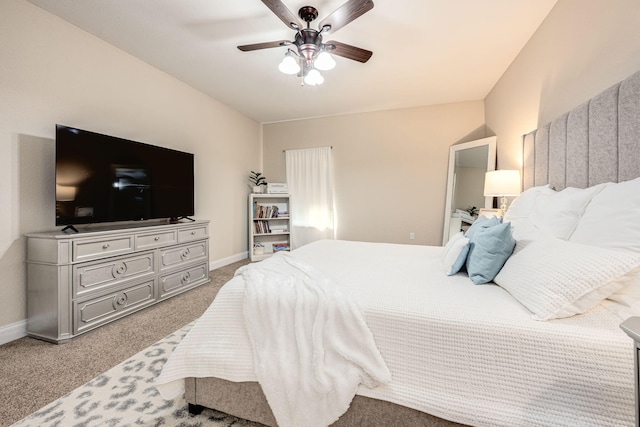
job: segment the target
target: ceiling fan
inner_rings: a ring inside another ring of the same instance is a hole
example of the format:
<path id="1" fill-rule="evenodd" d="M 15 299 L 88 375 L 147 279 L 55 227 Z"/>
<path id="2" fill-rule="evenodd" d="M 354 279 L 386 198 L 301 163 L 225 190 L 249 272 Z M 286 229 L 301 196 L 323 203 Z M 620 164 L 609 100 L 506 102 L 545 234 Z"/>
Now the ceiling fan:
<path id="1" fill-rule="evenodd" d="M 336 65 L 330 53 L 363 63 L 367 62 L 372 55 L 371 51 L 336 41 L 323 42 L 323 35 L 334 32 L 366 13 L 374 7 L 373 0 L 349 0 L 321 21 L 318 29 L 311 28 L 311 24 L 318 16 L 317 8 L 310 6 L 302 6 L 298 12 L 298 17 L 306 23 L 306 29 L 300 21 L 284 4 L 281 0 L 261 0 L 265 5 L 281 20 L 290 28 L 296 31 L 294 41 L 282 40 L 237 46 L 243 52 L 269 48 L 288 46 L 295 47 L 295 50 L 288 48 L 279 70 L 286 74 L 295 74 L 304 77 L 304 82 L 311 85 L 321 84 L 324 80 L 318 70 L 330 70 Z"/>

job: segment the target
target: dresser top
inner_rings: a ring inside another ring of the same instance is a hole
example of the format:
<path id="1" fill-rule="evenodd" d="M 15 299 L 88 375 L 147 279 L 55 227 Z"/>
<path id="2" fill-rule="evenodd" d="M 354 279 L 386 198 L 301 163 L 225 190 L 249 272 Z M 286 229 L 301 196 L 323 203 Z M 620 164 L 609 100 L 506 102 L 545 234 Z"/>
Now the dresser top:
<path id="1" fill-rule="evenodd" d="M 166 228 L 186 228 L 196 226 L 200 226 L 208 224 L 210 220 L 185 220 L 175 223 L 170 223 L 166 221 L 157 221 L 141 223 L 130 223 L 103 225 L 96 224 L 82 225 L 77 225 L 78 233 L 71 230 L 63 232 L 61 230 L 27 233 L 26 236 L 32 238 L 63 239 L 70 239 L 82 237 L 91 237 L 121 233 L 144 232 L 148 231 L 151 232 Z"/>

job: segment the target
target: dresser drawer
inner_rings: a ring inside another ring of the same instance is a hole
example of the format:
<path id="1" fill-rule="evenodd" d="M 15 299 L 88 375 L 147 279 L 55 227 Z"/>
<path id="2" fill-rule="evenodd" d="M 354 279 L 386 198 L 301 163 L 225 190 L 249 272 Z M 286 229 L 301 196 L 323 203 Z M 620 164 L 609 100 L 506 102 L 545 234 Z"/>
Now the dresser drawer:
<path id="1" fill-rule="evenodd" d="M 134 252 L 134 235 L 125 235 L 123 236 L 116 236 L 107 238 L 92 240 L 79 240 L 73 241 L 73 261 L 81 261 L 101 258 Z"/>
<path id="2" fill-rule="evenodd" d="M 152 251 L 132 255 L 110 258 L 106 260 L 95 261 L 87 263 L 77 264 L 73 266 L 73 298 L 81 297 L 93 293 L 102 292 L 107 288 L 117 286 L 126 281 L 147 276 L 153 276 L 155 273 L 155 253 Z"/>
<path id="3" fill-rule="evenodd" d="M 159 289 L 160 293 L 159 298 L 162 299 L 174 294 L 209 281 L 208 274 L 208 261 L 173 273 L 169 273 L 160 277 Z"/>
<path id="4" fill-rule="evenodd" d="M 154 295 L 155 281 L 152 279 L 147 281 L 116 291 L 97 297 L 83 301 L 78 302 L 74 302 L 74 334 L 80 333 L 121 317 L 131 312 L 155 303 Z"/>
<path id="5" fill-rule="evenodd" d="M 208 259 L 208 241 L 199 241 L 190 244 L 164 249 L 160 251 L 160 267 L 161 271 L 171 268 L 177 267 L 184 264 L 194 262 L 199 260 Z"/>
<path id="6" fill-rule="evenodd" d="M 135 245 L 137 250 L 146 249 L 156 248 L 161 246 L 165 246 L 177 243 L 177 234 L 175 230 L 169 230 L 165 231 L 157 231 L 153 233 L 137 234 L 136 239 Z"/>
<path id="7" fill-rule="evenodd" d="M 208 227 L 205 225 L 200 226 L 182 229 L 178 231 L 178 242 L 181 243 L 197 240 L 203 239 L 208 236 Z"/>

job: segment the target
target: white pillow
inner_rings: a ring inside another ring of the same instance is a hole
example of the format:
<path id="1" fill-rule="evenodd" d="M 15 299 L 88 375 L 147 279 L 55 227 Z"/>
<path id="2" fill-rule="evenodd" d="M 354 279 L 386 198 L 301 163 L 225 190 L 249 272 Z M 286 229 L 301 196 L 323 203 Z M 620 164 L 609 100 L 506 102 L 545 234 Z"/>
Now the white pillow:
<path id="1" fill-rule="evenodd" d="M 630 317 L 636 316 L 640 316 L 640 272 L 631 277 L 630 280 L 625 283 L 623 287 L 608 297 L 603 303 L 605 307 L 619 317 L 623 321 Z"/>
<path id="2" fill-rule="evenodd" d="M 594 196 L 604 189 L 609 184 L 602 184 L 584 189 L 569 187 L 559 192 L 540 194 L 536 201 L 530 215 L 530 222 L 543 233 L 555 237 L 566 240 L 571 236 L 577 225 L 587 206 Z"/>
<path id="3" fill-rule="evenodd" d="M 442 254 L 443 259 L 445 258 L 447 254 L 451 249 L 451 248 L 457 240 L 463 237 L 464 237 L 464 232 L 460 231 L 461 232 L 458 232 L 452 236 L 450 238 L 446 245 L 445 244 L 443 255 Z"/>
<path id="4" fill-rule="evenodd" d="M 531 187 L 520 194 L 511 204 L 504 216 L 504 222 L 511 222 L 512 237 L 517 241 L 524 240 L 534 240 L 540 237 L 541 233 L 531 222 L 529 218 L 535 206 L 537 199 L 557 193 L 546 184 L 545 186 Z"/>
<path id="5" fill-rule="evenodd" d="M 573 242 L 609 248 L 629 250 L 640 254 L 640 177 L 633 180 L 609 185 L 592 198 L 570 239 Z"/>
<path id="6" fill-rule="evenodd" d="M 513 200 L 504 216 L 504 222 L 511 222 L 515 219 L 528 218 L 533 210 L 536 201 L 540 195 L 556 193 L 550 188 L 548 184 L 544 186 L 532 187 L 526 190 Z"/>
<path id="7" fill-rule="evenodd" d="M 522 241 L 528 241 L 537 240 L 545 237 L 545 235 L 536 227 L 532 224 L 528 218 L 524 218 L 511 221 L 512 232 L 512 236 L 517 242 Z"/>
<path id="8" fill-rule="evenodd" d="M 468 250 L 467 246 L 469 242 L 469 239 L 465 237 L 463 231 L 451 237 L 445 248 L 442 258 L 444 268 L 446 275 L 451 275 L 457 273 L 464 264 L 464 260 L 459 259 L 463 251 L 465 251 L 465 255 Z"/>
<path id="9" fill-rule="evenodd" d="M 517 300 L 533 313 L 532 317 L 537 320 L 546 320 L 567 317 L 587 311 L 624 286 L 631 277 L 640 270 L 640 255 L 626 252 L 572 243 L 559 239 L 546 238 L 524 244 L 519 242 L 514 253 L 493 281 L 506 290 Z"/>

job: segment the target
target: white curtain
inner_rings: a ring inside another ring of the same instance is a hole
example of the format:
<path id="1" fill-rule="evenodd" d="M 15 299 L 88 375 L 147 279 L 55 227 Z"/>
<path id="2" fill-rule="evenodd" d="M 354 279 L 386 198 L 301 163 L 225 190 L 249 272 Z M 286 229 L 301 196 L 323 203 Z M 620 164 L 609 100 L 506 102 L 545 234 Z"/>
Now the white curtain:
<path id="1" fill-rule="evenodd" d="M 335 239 L 334 215 L 333 182 L 331 159 L 331 147 L 320 147 L 318 148 L 291 150 L 286 150 L 286 174 L 289 191 L 291 195 L 290 210 L 292 226 L 291 234 L 292 249 L 320 239 Z"/>

